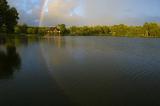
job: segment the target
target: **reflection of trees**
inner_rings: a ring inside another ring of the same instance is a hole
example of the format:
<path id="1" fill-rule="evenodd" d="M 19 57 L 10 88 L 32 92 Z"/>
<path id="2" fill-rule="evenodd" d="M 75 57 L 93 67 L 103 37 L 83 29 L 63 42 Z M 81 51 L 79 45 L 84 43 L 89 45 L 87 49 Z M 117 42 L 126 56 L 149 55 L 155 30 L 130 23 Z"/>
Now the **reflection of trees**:
<path id="1" fill-rule="evenodd" d="M 15 47 L 24 46 L 28 46 L 30 44 L 35 43 L 39 41 L 39 39 L 35 37 L 25 37 L 21 38 L 17 37 L 11 38 L 4 37 L 0 37 L 0 45 L 4 45 L 8 44 L 12 43 L 10 44 L 17 46 Z"/>
<path id="2" fill-rule="evenodd" d="M 6 41 L 6 39 L 1 37 L 0 38 L 0 44 L 4 44 Z"/>
<path id="3" fill-rule="evenodd" d="M 13 45 L 7 45 L 6 50 L 7 51 L 1 50 L 0 51 L 0 79 L 4 79 L 12 77 L 13 74 L 16 69 L 17 71 L 20 67 L 21 60 L 19 55 L 16 51 L 16 47 Z"/>

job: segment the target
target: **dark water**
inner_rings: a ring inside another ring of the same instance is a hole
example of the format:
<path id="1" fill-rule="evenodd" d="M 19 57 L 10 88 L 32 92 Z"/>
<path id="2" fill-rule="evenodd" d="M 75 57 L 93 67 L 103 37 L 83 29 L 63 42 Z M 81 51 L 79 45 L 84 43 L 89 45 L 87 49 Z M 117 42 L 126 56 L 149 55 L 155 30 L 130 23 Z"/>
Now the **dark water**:
<path id="1" fill-rule="evenodd" d="M 160 39 L 131 38 L 97 37 L 58 37 L 53 39 L 1 39 L 0 42 L 0 106 L 144 106 L 160 106 Z"/>

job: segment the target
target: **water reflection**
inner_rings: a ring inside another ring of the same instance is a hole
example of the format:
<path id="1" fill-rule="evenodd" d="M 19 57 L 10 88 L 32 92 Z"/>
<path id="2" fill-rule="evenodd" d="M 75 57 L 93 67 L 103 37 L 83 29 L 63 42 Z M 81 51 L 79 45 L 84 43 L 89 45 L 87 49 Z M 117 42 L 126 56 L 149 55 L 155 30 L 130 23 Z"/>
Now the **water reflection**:
<path id="1" fill-rule="evenodd" d="M 54 37 L 49 38 L 51 37 L 46 38 L 47 44 L 50 44 L 48 45 L 53 44 L 55 47 L 60 48 L 61 48 L 65 46 L 65 38 L 61 36 L 52 36 Z"/>
<path id="2" fill-rule="evenodd" d="M 153 106 L 151 105 L 159 106 L 160 90 L 160 57 L 160 39 L 127 38 L 101 37 L 63 37 L 57 36 L 55 37 L 40 39 L 5 39 L 1 41 L 2 45 L 0 43 L 0 79 L 8 76 L 11 77 L 15 71 L 19 69 L 20 65 L 20 58 L 18 54 L 22 57 L 22 65 L 20 71 L 13 80 L 1 80 L 0 89 L 0 105 L 4 106 L 8 103 L 9 106 L 23 106 L 24 104 L 30 106 L 73 106 L 88 106 L 136 106 Z M 18 49 L 16 53 L 16 48 Z"/>
<path id="3" fill-rule="evenodd" d="M 64 41 L 61 36 L 55 36 L 54 38 L 54 42 L 57 47 L 60 48 L 64 45 L 63 42 L 64 44 L 63 40 Z"/>
<path id="4" fill-rule="evenodd" d="M 5 49 L 0 48 L 0 79 L 6 79 L 11 78 L 16 70 L 19 70 L 21 62 L 20 56 L 19 55 L 16 51 L 16 47 L 15 46 L 11 44 L 7 44 L 7 47 L 6 45 Z"/>

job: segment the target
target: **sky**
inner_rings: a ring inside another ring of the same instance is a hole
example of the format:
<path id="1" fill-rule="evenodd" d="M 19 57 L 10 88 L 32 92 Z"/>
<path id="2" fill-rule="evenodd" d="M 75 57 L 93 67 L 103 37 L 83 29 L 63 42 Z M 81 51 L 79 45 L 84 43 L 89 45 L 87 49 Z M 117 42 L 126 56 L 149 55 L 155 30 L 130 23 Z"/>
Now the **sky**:
<path id="1" fill-rule="evenodd" d="M 145 23 L 146 22 L 160 22 L 160 12 L 159 14 L 160 8 L 160 0 L 7 0 L 11 6 L 16 7 L 20 15 L 20 23 L 25 23 L 29 25 L 42 26 L 50 26 L 60 24 L 65 24 L 69 26 L 78 25 L 109 25 L 118 24 L 137 25 L 141 25 Z"/>

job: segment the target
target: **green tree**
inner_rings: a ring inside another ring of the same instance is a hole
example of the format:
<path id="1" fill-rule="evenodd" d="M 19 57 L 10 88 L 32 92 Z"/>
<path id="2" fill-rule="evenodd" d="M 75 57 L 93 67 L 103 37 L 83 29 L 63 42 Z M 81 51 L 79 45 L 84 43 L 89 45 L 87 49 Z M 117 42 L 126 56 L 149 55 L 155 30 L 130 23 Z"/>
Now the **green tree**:
<path id="1" fill-rule="evenodd" d="M 5 24 L 3 24 L 0 29 L 2 33 L 6 33 L 7 32 L 7 28 Z"/>
<path id="2" fill-rule="evenodd" d="M 16 25 L 14 29 L 14 32 L 17 34 L 27 33 L 27 28 L 29 27 L 25 24 L 21 25 Z"/>
<path id="3" fill-rule="evenodd" d="M 129 27 L 123 24 L 119 24 L 121 25 L 115 25 L 111 27 L 111 31 L 112 35 L 117 36 L 126 36 L 127 34 L 128 28 Z"/>
<path id="4" fill-rule="evenodd" d="M 61 34 L 66 34 L 67 32 L 67 30 L 65 24 L 59 24 L 58 26 L 59 30 L 60 28 Z"/>
<path id="5" fill-rule="evenodd" d="M 147 37 L 156 36 L 160 36 L 160 28 L 158 24 L 156 23 L 145 23 L 143 26 L 143 27 L 145 31 L 145 36 Z"/>
<path id="6" fill-rule="evenodd" d="M 9 6 L 7 1 L 5 0 L 0 0 L 0 28 L 4 25 L 5 25 L 8 33 L 10 33 L 14 32 L 14 28 L 16 24 L 17 25 L 19 17 L 18 18 L 18 13 L 16 9 L 13 7 L 11 7 Z"/>
<path id="7" fill-rule="evenodd" d="M 102 28 L 104 32 L 104 34 L 109 35 L 111 32 L 110 28 L 107 26 L 103 26 Z"/>
<path id="8" fill-rule="evenodd" d="M 38 31 L 37 33 L 43 35 L 45 35 L 47 31 L 48 28 L 46 27 L 40 27 L 39 26 Z"/>
<path id="9" fill-rule="evenodd" d="M 17 34 L 20 34 L 21 32 L 21 30 L 19 26 L 17 26 L 14 28 L 14 32 Z"/>
<path id="10" fill-rule="evenodd" d="M 34 32 L 33 28 L 29 27 L 31 28 L 27 28 L 27 34 L 34 34 Z"/>
<path id="11" fill-rule="evenodd" d="M 127 35 L 130 36 L 144 36 L 144 30 L 142 26 L 128 26 Z"/>
<path id="12" fill-rule="evenodd" d="M 27 24 L 24 24 L 19 26 L 21 31 L 21 33 L 25 33 L 26 35 L 27 31 L 27 27 L 28 28 Z"/>
<path id="13" fill-rule="evenodd" d="M 0 0 L 0 27 L 4 26 L 2 25 L 5 24 L 6 19 L 5 21 L 5 19 L 6 15 L 5 15 L 7 11 L 9 8 L 9 6 L 6 0 Z"/>
<path id="14" fill-rule="evenodd" d="M 13 33 L 14 32 L 14 28 L 16 24 L 17 25 L 19 17 L 18 18 L 18 13 L 16 9 L 13 7 L 9 9 L 6 14 L 6 23 L 5 23 L 7 27 L 7 32 L 9 33 Z"/>

